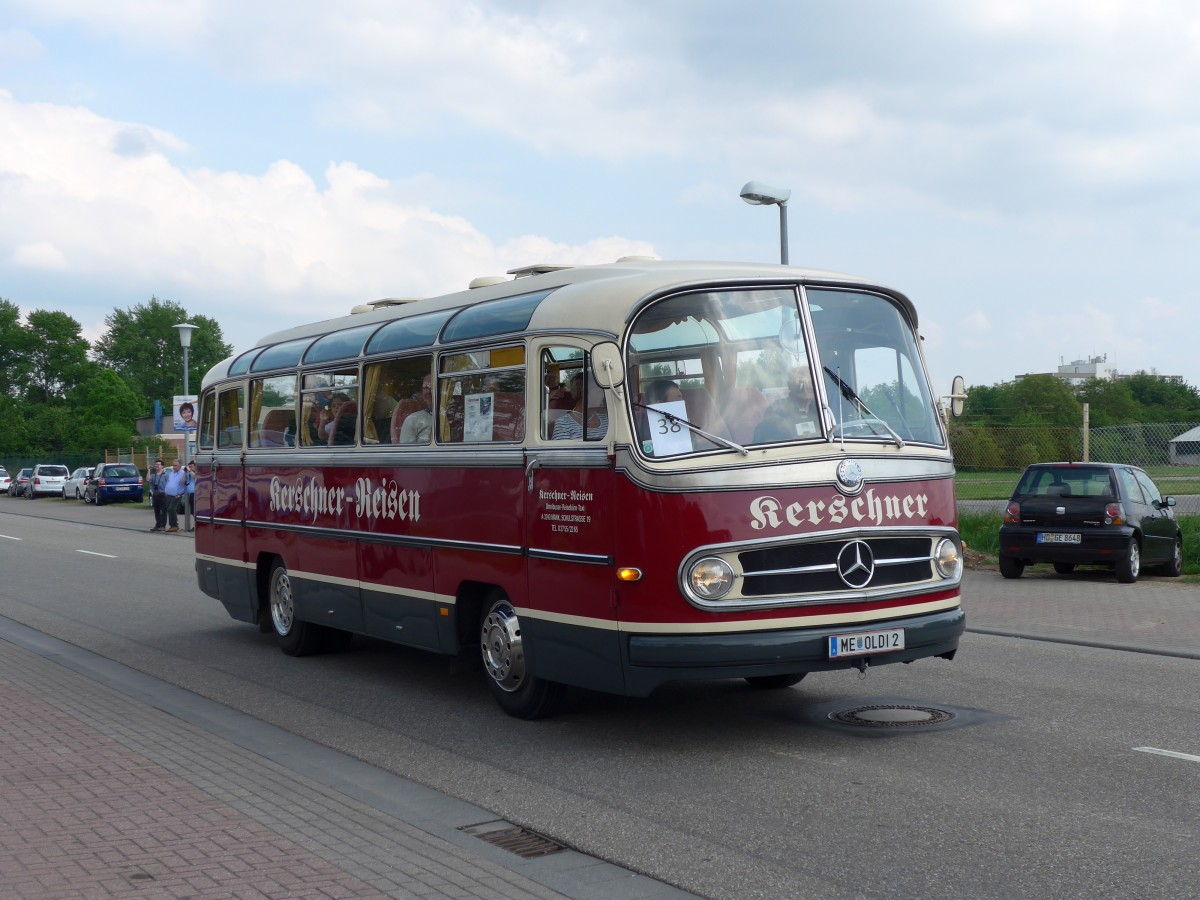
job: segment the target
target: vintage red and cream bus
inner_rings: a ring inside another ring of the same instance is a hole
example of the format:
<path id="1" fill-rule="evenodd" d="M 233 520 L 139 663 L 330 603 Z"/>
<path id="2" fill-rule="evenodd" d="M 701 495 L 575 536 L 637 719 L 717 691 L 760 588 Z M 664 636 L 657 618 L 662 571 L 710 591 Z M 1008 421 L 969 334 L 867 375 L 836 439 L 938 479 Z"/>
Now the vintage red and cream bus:
<path id="1" fill-rule="evenodd" d="M 199 585 L 234 617 L 273 633 L 284 653 L 299 656 L 345 645 L 354 633 L 434 652 L 477 656 L 502 709 L 525 719 L 549 714 L 569 685 L 639 697 L 672 680 L 738 678 L 760 687 L 788 687 L 810 672 L 954 657 L 964 625 L 952 460 L 940 407 L 926 377 L 914 306 L 903 294 L 858 278 L 802 268 L 628 259 L 589 267 L 531 266 L 439 298 L 379 301 L 346 316 L 276 333 L 213 368 L 204 379 L 196 460 L 196 568 Z"/>

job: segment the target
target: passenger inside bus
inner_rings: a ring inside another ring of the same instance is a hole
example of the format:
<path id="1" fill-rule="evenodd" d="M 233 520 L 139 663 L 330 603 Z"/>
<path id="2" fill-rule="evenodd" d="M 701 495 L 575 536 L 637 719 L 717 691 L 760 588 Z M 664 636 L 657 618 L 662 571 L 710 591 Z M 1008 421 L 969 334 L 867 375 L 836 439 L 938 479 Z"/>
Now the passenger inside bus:
<path id="1" fill-rule="evenodd" d="M 586 439 L 591 440 L 603 439 L 607 431 L 607 413 L 604 405 L 602 389 L 592 381 L 587 392 L 591 396 L 585 396 L 584 374 L 581 370 L 570 379 L 570 394 L 575 400 L 573 408 L 555 422 L 552 436 L 552 440 L 575 440 L 584 439 L 586 427 Z M 590 401 L 595 405 L 585 409 L 585 401 Z"/>
<path id="2" fill-rule="evenodd" d="M 397 405 L 392 421 L 391 429 L 393 443 L 429 443 L 433 420 L 432 375 L 427 374 L 422 379 L 419 397 L 401 402 Z"/>
<path id="3" fill-rule="evenodd" d="M 346 400 L 339 405 L 330 424 L 328 442 L 330 446 L 351 445 L 355 443 L 358 408 L 357 402 L 353 400 Z"/>

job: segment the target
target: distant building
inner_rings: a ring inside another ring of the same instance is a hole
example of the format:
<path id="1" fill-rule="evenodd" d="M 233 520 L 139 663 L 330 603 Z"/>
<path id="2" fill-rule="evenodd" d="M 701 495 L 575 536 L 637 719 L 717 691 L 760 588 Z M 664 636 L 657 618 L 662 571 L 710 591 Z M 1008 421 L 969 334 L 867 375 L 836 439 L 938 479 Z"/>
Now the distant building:
<path id="1" fill-rule="evenodd" d="M 1074 386 L 1081 385 L 1094 379 L 1101 378 L 1115 379 L 1118 375 L 1116 367 L 1107 362 L 1107 355 L 1091 357 L 1086 360 L 1076 360 L 1069 363 L 1061 363 L 1055 375 L 1059 378 Z"/>
<path id="2" fill-rule="evenodd" d="M 1172 465 L 1200 465 L 1200 427 L 1196 427 L 1177 436 L 1167 442 L 1168 448 L 1168 462 Z"/>
<path id="3" fill-rule="evenodd" d="M 1087 383 L 1095 379 L 1118 379 L 1130 376 L 1120 374 L 1115 365 L 1108 363 L 1107 354 L 1076 360 L 1068 363 L 1062 361 L 1055 372 L 1029 373 L 1017 376 L 1014 380 L 1018 381 L 1034 375 L 1052 375 L 1076 387 Z M 1163 376 L 1153 369 L 1149 374 L 1173 383 L 1183 383 L 1183 376 Z"/>

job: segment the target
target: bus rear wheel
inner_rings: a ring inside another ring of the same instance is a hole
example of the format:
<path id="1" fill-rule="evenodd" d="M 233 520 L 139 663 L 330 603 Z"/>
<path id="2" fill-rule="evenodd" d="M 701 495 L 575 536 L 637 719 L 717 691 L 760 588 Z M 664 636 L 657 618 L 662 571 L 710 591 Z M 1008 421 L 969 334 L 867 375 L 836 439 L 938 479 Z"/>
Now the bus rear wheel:
<path id="1" fill-rule="evenodd" d="M 276 560 L 271 568 L 268 585 L 268 599 L 271 622 L 280 649 L 289 656 L 303 656 L 313 654 L 320 649 L 322 641 L 322 627 L 296 619 L 293 591 L 286 567 L 281 560 Z"/>
<path id="2" fill-rule="evenodd" d="M 536 719 L 551 715 L 559 705 L 565 691 L 564 685 L 530 675 L 526 669 L 523 637 L 520 623 L 513 607 L 503 592 L 495 591 L 485 599 L 480 625 L 480 649 L 489 687 L 500 706 L 508 714 L 521 719 Z"/>

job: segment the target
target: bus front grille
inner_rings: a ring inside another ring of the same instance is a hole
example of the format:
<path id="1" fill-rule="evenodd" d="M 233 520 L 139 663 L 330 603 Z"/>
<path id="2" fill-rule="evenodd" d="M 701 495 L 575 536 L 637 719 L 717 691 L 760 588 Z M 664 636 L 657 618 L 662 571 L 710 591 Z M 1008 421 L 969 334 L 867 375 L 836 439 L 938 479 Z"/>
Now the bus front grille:
<path id="1" fill-rule="evenodd" d="M 868 591 L 900 585 L 926 582 L 935 577 L 932 558 L 934 541 L 928 536 L 896 536 L 797 543 L 741 552 L 738 557 L 742 573 L 741 596 L 748 598 L 781 597 Z"/>

